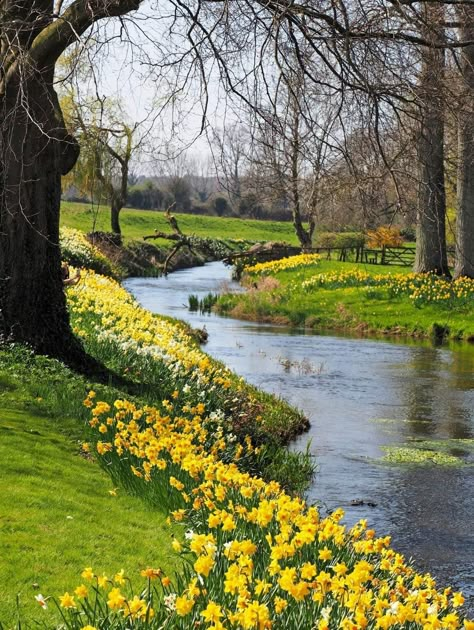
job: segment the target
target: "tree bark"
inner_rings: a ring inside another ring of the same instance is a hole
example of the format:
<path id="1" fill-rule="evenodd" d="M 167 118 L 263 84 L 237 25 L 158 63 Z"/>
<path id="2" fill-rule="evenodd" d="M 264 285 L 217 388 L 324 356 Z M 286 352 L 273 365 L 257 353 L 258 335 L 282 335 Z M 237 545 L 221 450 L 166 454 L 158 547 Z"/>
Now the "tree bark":
<path id="1" fill-rule="evenodd" d="M 462 89 L 458 119 L 458 158 L 457 191 L 456 242 L 456 254 L 455 277 L 467 276 L 474 279 L 474 44 L 461 48 L 460 57 L 460 62 Z M 458 7 L 458 17 L 466 26 L 462 27 L 459 34 L 462 41 L 474 41 L 474 11 L 473 7 Z"/>
<path id="2" fill-rule="evenodd" d="M 303 251 L 312 248 L 312 235 L 315 225 L 311 226 L 311 219 L 309 231 L 305 229 L 301 214 L 301 206 L 299 185 L 300 175 L 300 121 L 299 104 L 296 98 L 291 95 L 290 100 L 291 114 L 292 118 L 291 123 L 290 157 L 291 169 L 292 214 L 294 229 Z"/>
<path id="3" fill-rule="evenodd" d="M 112 232 L 116 234 L 121 235 L 121 230 L 119 218 L 120 213 L 123 204 L 121 204 L 119 199 L 114 195 L 113 195 L 111 203 L 111 228 Z"/>
<path id="4" fill-rule="evenodd" d="M 61 260 L 59 244 L 59 218 L 61 187 L 60 176 L 72 167 L 78 155 L 78 144 L 65 132 L 56 95 L 51 87 L 53 69 L 31 73 L 29 77 L 9 82 L 4 98 L 0 101 L 4 118 L 2 125 L 0 163 L 1 180 L 0 203 L 0 334 L 3 339 L 27 343 L 39 352 L 58 357 L 63 357 L 75 364 L 85 361 L 85 354 L 80 344 L 71 332 L 61 274 Z M 18 97 L 20 93 L 22 97 L 20 104 Z M 50 80 L 45 79 L 48 73 Z"/>
<path id="5" fill-rule="evenodd" d="M 445 227 L 446 207 L 446 200 L 444 174 L 444 105 L 443 98 L 445 59 L 445 53 L 443 49 L 425 47 L 422 51 L 422 66 L 418 93 L 420 113 L 420 125 L 418 147 L 419 171 L 419 181 L 416 252 L 414 271 L 420 273 L 432 272 L 441 275 L 450 276 L 447 260 Z M 432 24 L 440 21 L 439 8 L 430 8 L 425 11 L 430 14 L 427 21 Z"/>

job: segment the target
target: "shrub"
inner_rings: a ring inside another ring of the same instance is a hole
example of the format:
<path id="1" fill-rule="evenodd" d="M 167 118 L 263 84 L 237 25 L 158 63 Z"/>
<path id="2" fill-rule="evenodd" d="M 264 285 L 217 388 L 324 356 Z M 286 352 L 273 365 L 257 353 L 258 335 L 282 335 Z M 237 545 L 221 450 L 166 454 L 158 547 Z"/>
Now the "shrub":
<path id="1" fill-rule="evenodd" d="M 412 242 L 416 241 L 416 229 L 413 227 L 410 226 L 403 228 L 399 231 L 401 236 L 405 241 Z"/>
<path id="2" fill-rule="evenodd" d="M 385 226 L 381 226 L 375 230 L 367 232 L 368 242 L 368 246 L 371 248 L 377 248 L 385 246 L 388 247 L 400 247 L 404 243 L 399 229 L 395 227 Z"/>
<path id="3" fill-rule="evenodd" d="M 227 212 L 228 208 L 228 203 L 227 199 L 221 196 L 215 198 L 214 202 L 214 207 L 216 214 L 220 217 L 224 215 Z"/>
<path id="4" fill-rule="evenodd" d="M 315 243 L 315 247 L 336 248 L 354 248 L 364 246 L 366 238 L 364 234 L 360 232 L 343 232 L 339 233 L 335 232 L 322 232 L 317 235 Z"/>

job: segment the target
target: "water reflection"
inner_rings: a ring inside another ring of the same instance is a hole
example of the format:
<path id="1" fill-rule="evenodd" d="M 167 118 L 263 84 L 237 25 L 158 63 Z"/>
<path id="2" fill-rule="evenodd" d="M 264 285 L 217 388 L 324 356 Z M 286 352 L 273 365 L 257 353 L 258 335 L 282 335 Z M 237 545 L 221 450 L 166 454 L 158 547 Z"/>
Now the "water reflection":
<path id="1" fill-rule="evenodd" d="M 401 467 L 380 464 L 381 446 L 402 444 L 414 440 L 440 440 L 472 438 L 474 433 L 474 348 L 465 345 L 458 348 L 433 347 L 427 342 L 396 342 L 314 334 L 188 312 L 186 307 L 189 292 L 201 296 L 216 291 L 223 280 L 228 281 L 229 271 L 220 264 L 179 272 L 162 279 L 131 279 L 126 284 L 144 306 L 153 311 L 185 319 L 195 326 L 206 325 L 210 337 L 205 350 L 224 362 L 253 384 L 284 397 L 304 411 L 311 420 L 311 430 L 295 442 L 295 448 L 305 448 L 309 438 L 318 466 L 318 473 L 308 499 L 321 503 L 323 510 L 344 506 L 348 524 L 365 517 L 378 532 L 392 534 L 395 548 L 415 557 L 418 568 L 432 572 L 442 582 L 464 590 L 470 609 L 474 612 L 474 523 L 473 467 Z M 473 459 L 472 450 L 465 450 L 457 443 L 450 450 L 470 463 Z M 351 505 L 354 499 L 363 500 L 363 505 Z"/>

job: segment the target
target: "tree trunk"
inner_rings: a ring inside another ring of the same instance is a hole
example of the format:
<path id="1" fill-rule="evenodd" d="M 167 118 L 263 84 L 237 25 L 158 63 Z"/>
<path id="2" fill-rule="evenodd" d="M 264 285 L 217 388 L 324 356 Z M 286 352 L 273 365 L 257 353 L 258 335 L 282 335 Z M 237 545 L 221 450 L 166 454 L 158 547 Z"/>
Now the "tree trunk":
<path id="1" fill-rule="evenodd" d="M 71 331 L 61 274 L 61 258 L 59 244 L 59 215 L 61 188 L 60 177 L 71 169 L 78 156 L 78 144 L 66 133 L 55 92 L 51 87 L 53 70 L 49 68 L 41 72 L 23 68 L 23 73 L 18 73 L 18 79 L 10 81 L 0 101 L 0 109 L 3 119 L 0 126 L 0 336 L 5 340 L 28 343 L 38 352 L 65 359 L 79 368 L 89 361 L 82 347 Z"/>
<path id="2" fill-rule="evenodd" d="M 121 231 L 119 219 L 120 209 L 121 211 L 122 206 L 119 202 L 114 196 L 111 203 L 111 226 L 112 232 L 117 233 L 115 234 L 121 235 Z"/>
<path id="3" fill-rule="evenodd" d="M 433 48 L 425 48 L 422 52 L 422 66 L 419 89 L 420 125 L 418 148 L 419 170 L 419 187 L 418 200 L 416 254 L 414 271 L 420 273 L 433 272 L 439 275 L 450 275 L 447 260 L 445 227 L 446 205 L 444 174 L 444 114 L 443 91 L 445 60 L 445 50 Z M 431 15 L 431 23 L 439 16 Z M 433 13 L 434 9 L 427 9 Z"/>
<path id="4" fill-rule="evenodd" d="M 311 219 L 310 222 L 310 229 L 306 230 L 303 224 L 301 213 L 301 206 L 299 185 L 300 169 L 300 132 L 299 105 L 296 99 L 292 97 L 291 102 L 292 110 L 290 150 L 291 179 L 292 205 L 292 211 L 293 223 L 298 240 L 303 250 L 311 249 L 312 245 L 312 233 L 314 230 L 314 224 L 311 230 Z"/>
<path id="5" fill-rule="evenodd" d="M 474 279 L 474 44 L 461 48 L 460 59 L 462 90 L 458 120 L 458 159 L 457 192 L 456 241 L 456 254 L 455 277 L 467 276 Z M 460 31 L 460 40 L 465 41 L 474 41 L 474 9 L 470 7 L 459 7 L 458 12 L 459 19 L 466 24 Z"/>

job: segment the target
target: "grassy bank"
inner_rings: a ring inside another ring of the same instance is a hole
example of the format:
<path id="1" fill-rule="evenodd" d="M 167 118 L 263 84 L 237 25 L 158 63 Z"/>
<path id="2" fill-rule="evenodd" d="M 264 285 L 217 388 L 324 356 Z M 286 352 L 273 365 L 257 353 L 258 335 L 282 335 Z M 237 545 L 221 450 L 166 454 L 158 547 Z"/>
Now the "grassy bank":
<path id="1" fill-rule="evenodd" d="M 145 312 L 114 280 L 83 271 L 80 285 L 67 290 L 73 325 L 90 352 L 113 370 L 108 387 L 75 374 L 56 361 L 46 359 L 17 346 L 0 346 L 0 453 L 2 457 L 0 527 L 0 620 L 8 629 L 14 625 L 17 593 L 19 597 L 23 627 L 32 617 L 52 628 L 59 622 L 52 606 L 42 612 L 34 595 L 57 595 L 67 588 L 71 589 L 84 567 L 91 566 L 107 574 L 112 582 L 118 570 L 140 578 L 139 570 L 151 566 L 171 575 L 182 563 L 169 546 L 177 526 L 164 523 L 168 512 L 163 502 L 127 483 L 122 483 L 109 465 L 80 446 L 91 438 L 90 410 L 82 403 L 91 389 L 110 407 L 123 398 L 143 407 L 153 404 L 170 411 L 184 409 L 227 445 L 223 458 L 230 461 L 241 447 L 247 449 L 240 459 L 242 469 L 271 478 L 278 475 L 287 487 L 300 491 L 309 481 L 313 467 L 309 459 L 288 453 L 282 445 L 306 427 L 306 418 L 283 402 L 246 385 L 222 365 L 212 361 L 200 349 L 189 329 L 179 323 Z"/>
<path id="2" fill-rule="evenodd" d="M 366 333 L 378 332 L 382 334 L 461 339 L 470 340 L 474 338 L 474 283 L 468 279 L 450 283 L 442 279 L 427 275 L 416 276 L 404 268 L 334 262 L 304 257 L 257 265 L 247 269 L 243 281 L 250 288 L 246 294 L 221 296 L 217 304 L 218 311 L 234 317 L 310 328 L 318 330 L 334 329 Z"/>

